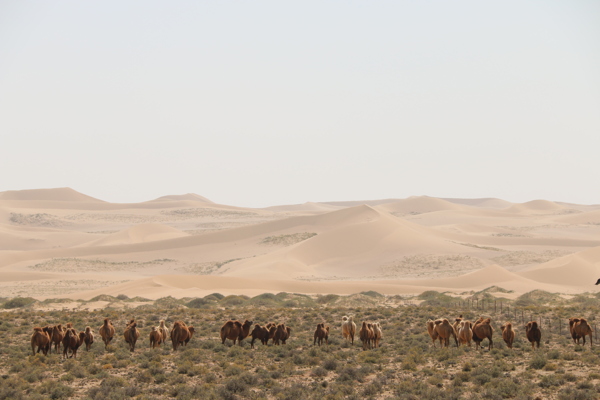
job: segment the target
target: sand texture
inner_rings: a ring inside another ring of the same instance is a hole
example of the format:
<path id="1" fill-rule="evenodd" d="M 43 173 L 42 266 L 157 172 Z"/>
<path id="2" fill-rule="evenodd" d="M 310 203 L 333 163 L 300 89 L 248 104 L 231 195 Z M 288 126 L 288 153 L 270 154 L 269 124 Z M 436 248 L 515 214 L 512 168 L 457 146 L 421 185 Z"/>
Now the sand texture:
<path id="1" fill-rule="evenodd" d="M 69 188 L 0 192 L 0 287 L 5 296 L 62 297 L 89 299 L 99 294 L 138 296 L 153 299 L 165 296 L 188 297 L 213 293 L 254 295 L 266 292 L 330 293 L 349 294 L 372 289 L 385 294 L 419 293 L 426 290 L 461 292 L 497 286 L 520 293 L 538 289 L 564 293 L 577 293 L 593 290 L 595 281 L 600 277 L 600 206 L 568 204 L 539 199 L 517 205 L 500 199 L 445 199 L 423 196 L 400 199 L 297 204 L 255 209 L 216 204 L 197 194 L 169 195 L 145 202 L 132 204 L 116 204 L 93 198 Z"/>

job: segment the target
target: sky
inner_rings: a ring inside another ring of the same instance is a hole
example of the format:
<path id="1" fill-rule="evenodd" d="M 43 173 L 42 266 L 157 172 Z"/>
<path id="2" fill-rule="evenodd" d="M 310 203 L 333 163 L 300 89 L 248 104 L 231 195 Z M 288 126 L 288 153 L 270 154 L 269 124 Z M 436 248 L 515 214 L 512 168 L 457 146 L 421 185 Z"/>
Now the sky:
<path id="1" fill-rule="evenodd" d="M 543 199 L 588 204 L 600 204 L 600 3 L 596 1 L 328 1 L 40 1 L 0 0 L 0 191 L 60 187 L 67 187 L 110 202 L 140 202 L 171 194 L 197 193 L 221 204 L 254 207 L 307 202 L 399 198 L 420 195 L 467 198 L 496 197 L 515 202 Z"/>

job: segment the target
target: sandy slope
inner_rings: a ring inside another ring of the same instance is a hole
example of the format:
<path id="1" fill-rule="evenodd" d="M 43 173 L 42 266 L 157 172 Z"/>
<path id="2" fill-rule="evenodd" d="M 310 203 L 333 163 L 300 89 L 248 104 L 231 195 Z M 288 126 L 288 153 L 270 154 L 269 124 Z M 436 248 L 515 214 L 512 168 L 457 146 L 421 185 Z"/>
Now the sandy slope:
<path id="1" fill-rule="evenodd" d="M 385 293 L 417 293 L 427 289 L 462 291 L 497 285 L 520 292 L 540 288 L 571 293 L 593 289 L 590 282 L 600 277 L 600 212 L 593 206 L 559 204 L 541 199 L 516 205 L 499 199 L 440 199 L 425 196 L 366 201 L 315 203 L 252 209 L 216 204 L 201 196 L 193 194 L 164 196 L 144 203 L 114 204 L 92 198 L 68 188 L 0 192 L 0 283 L 3 293 L 44 297 L 69 296 L 76 298 L 100 293 L 138 295 L 154 298 L 168 295 L 187 296 L 213 292 L 255 294 L 264 292 L 349 293 L 372 289 Z"/>

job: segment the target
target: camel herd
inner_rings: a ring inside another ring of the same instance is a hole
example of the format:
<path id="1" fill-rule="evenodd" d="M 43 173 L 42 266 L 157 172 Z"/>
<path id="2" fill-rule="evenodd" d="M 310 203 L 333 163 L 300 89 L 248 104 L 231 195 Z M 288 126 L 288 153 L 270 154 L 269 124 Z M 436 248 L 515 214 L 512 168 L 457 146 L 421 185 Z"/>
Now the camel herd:
<path id="1" fill-rule="evenodd" d="M 471 346 L 474 341 L 476 349 L 480 348 L 483 340 L 488 339 L 488 350 L 493 347 L 493 329 L 490 318 L 481 317 L 473 323 L 463 318 L 461 314 L 452 324 L 447 318 L 426 321 L 427 331 L 435 348 L 438 340 L 441 347 L 449 347 L 451 337 L 457 347 L 461 345 Z M 94 342 L 94 332 L 89 326 L 78 333 L 69 322 L 64 327 L 60 324 L 55 326 L 35 327 L 31 339 L 32 354 L 41 352 L 46 356 L 53 346 L 58 355 L 62 344 L 64 358 L 76 358 L 78 349 L 84 344 L 88 352 Z M 291 334 L 291 328 L 283 323 L 269 323 L 264 326 L 255 323 L 251 332 L 253 321 L 228 320 L 220 329 L 220 337 L 223 345 L 227 339 L 240 344 L 244 338 L 251 337 L 250 347 L 254 349 L 256 339 L 266 346 L 271 339 L 273 345 L 285 344 Z M 194 326 L 188 326 L 182 321 L 176 321 L 170 330 L 165 324 L 165 320 L 160 320 L 158 326 L 152 326 L 149 335 L 150 348 L 154 348 L 166 342 L 169 337 L 175 352 L 179 346 L 186 346 L 195 332 Z M 362 343 L 363 350 L 379 347 L 383 336 L 381 324 L 363 321 L 358 336 Z M 571 336 L 574 342 L 579 344 L 582 338 L 584 346 L 588 335 L 592 346 L 592 329 L 585 318 L 570 318 L 569 323 Z M 131 352 L 135 351 L 136 344 L 141 334 L 134 319 L 130 319 L 123 332 L 123 337 Z M 539 348 L 542 335 L 541 329 L 536 321 L 530 321 L 525 326 L 525 336 L 534 349 Z M 341 327 L 343 339 L 353 344 L 357 328 L 352 316 L 343 316 Z M 106 349 L 113 339 L 116 331 L 110 320 L 106 318 L 98 330 Z M 313 345 L 328 344 L 330 328 L 323 323 L 318 323 L 314 335 Z M 516 336 L 511 321 L 501 326 L 503 340 L 511 349 Z"/>
<path id="2" fill-rule="evenodd" d="M 487 338 L 489 343 L 488 349 L 493 348 L 493 334 L 494 330 L 491 324 L 491 319 L 481 317 L 474 323 L 463 319 L 461 314 L 452 325 L 446 317 L 427 321 L 427 330 L 429 335 L 432 340 L 433 347 L 436 347 L 436 340 L 439 340 L 441 346 L 448 347 L 452 336 L 457 347 L 461 345 L 471 346 L 471 341 L 475 342 L 477 350 L 480 346 L 482 341 Z M 585 318 L 570 318 L 569 321 L 571 337 L 576 344 L 580 344 L 580 339 L 583 339 L 583 346 L 586 342 L 586 336 L 589 336 L 591 346 L 593 345 L 592 340 L 592 329 Z M 531 344 L 533 349 L 539 348 L 542 334 L 541 330 L 536 321 L 530 321 L 525 326 L 525 335 L 527 339 Z M 512 348 L 515 337 L 515 333 L 511 322 L 508 322 L 501 326 L 502 334 L 502 339 L 506 343 L 508 348 Z"/>
<path id="3" fill-rule="evenodd" d="M 32 354 L 42 351 L 45 356 L 51 351 L 51 345 L 55 344 L 55 353 L 59 353 L 62 344 L 64 358 L 76 358 L 78 348 L 85 343 L 88 352 L 94 341 L 94 332 L 89 326 L 83 331 L 78 334 L 69 322 L 65 327 L 61 325 L 41 327 L 35 327 L 31 339 Z M 223 344 L 228 339 L 241 345 L 242 340 L 249 336 L 252 338 L 250 345 L 253 349 L 256 339 L 266 346 L 271 339 L 273 345 L 285 345 L 291 334 L 291 328 L 283 323 L 278 324 L 269 323 L 264 326 L 255 323 L 252 330 L 253 321 L 246 321 L 229 320 L 220 328 L 220 337 Z M 194 326 L 188 326 L 182 321 L 175 321 L 171 330 L 165 325 L 165 320 L 160 320 L 158 326 L 152 326 L 149 335 L 149 343 L 151 348 L 155 348 L 166 342 L 170 337 L 174 352 L 178 347 L 187 345 L 195 331 Z M 382 330 L 380 324 L 363 322 L 359 335 L 363 343 L 363 349 L 379 347 L 382 336 Z M 136 344 L 141 334 L 134 319 L 130 319 L 123 332 L 123 337 L 131 352 L 135 351 Z M 105 318 L 98 330 L 106 349 L 115 336 L 116 330 L 109 319 Z M 356 331 L 356 325 L 351 317 L 343 316 L 342 321 L 342 327 L 343 337 L 353 344 Z M 328 344 L 330 328 L 323 323 L 318 323 L 314 335 L 314 345 Z"/>

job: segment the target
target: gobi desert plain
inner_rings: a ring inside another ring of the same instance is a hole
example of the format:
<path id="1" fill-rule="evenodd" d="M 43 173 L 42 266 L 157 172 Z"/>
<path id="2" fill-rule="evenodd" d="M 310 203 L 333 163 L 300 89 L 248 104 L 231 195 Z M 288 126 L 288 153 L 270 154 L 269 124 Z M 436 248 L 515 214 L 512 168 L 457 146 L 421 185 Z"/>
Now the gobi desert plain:
<path id="1" fill-rule="evenodd" d="M 468 199 L 426 197 L 281 205 L 258 209 L 216 204 L 197 194 L 169 195 L 133 205 L 110 203 L 67 188 L 0 192 L 0 338 L 0 398 L 389 398 L 532 398 L 596 399 L 600 390 L 600 355 L 595 342 L 595 317 L 600 305 L 596 281 L 600 276 L 600 205 L 567 204 L 540 199 L 518 204 L 494 198 Z M 154 349 L 150 340 L 161 320 L 171 330 L 178 320 L 185 324 L 187 340 L 177 340 L 168 332 Z M 82 337 L 74 352 L 67 340 L 69 322 L 77 339 L 87 328 L 96 336 L 88 351 Z M 112 341 L 105 346 L 101 325 L 106 318 L 116 328 Z M 277 337 L 260 337 L 260 329 L 271 322 Z M 60 325 L 61 339 L 54 348 L 51 332 Z M 533 332 L 541 332 L 541 345 L 531 345 Z M 130 332 L 140 334 L 132 350 Z M 514 340 L 502 332 L 512 325 Z M 349 318 L 357 325 L 353 333 L 349 326 Z"/>

